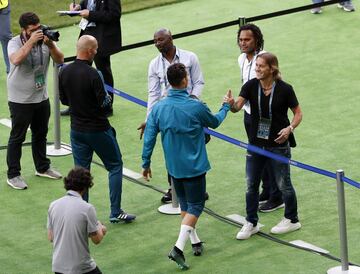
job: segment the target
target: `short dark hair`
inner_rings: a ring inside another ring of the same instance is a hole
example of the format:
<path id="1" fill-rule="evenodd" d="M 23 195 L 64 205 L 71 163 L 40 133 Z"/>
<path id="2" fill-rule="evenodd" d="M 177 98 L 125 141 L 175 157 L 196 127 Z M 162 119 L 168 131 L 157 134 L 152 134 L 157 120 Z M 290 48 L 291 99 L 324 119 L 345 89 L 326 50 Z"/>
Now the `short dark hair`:
<path id="1" fill-rule="evenodd" d="M 82 167 L 76 167 L 72 169 L 71 169 L 68 174 L 64 179 L 64 188 L 67 190 L 71 190 L 80 192 L 89 189 L 93 186 L 93 178 L 91 175 L 90 171 Z"/>
<path id="2" fill-rule="evenodd" d="M 39 17 L 34 13 L 32 12 L 26 12 L 21 15 L 19 19 L 19 23 L 20 27 L 25 29 L 26 28 L 30 25 L 35 25 L 39 23 L 40 21 Z"/>
<path id="3" fill-rule="evenodd" d="M 262 33 L 259 27 L 253 24 L 249 23 L 244 25 L 243 25 L 239 28 L 237 36 L 237 43 L 239 43 L 239 39 L 241 31 L 248 30 L 250 30 L 253 34 L 254 38 L 256 42 L 256 52 L 261 52 L 259 51 L 263 50 L 264 45 L 264 41 Z"/>
<path id="4" fill-rule="evenodd" d="M 173 86 L 178 86 L 180 85 L 182 80 L 187 76 L 186 68 L 184 64 L 180 63 L 176 63 L 169 66 L 167 72 L 167 76 L 169 83 Z"/>

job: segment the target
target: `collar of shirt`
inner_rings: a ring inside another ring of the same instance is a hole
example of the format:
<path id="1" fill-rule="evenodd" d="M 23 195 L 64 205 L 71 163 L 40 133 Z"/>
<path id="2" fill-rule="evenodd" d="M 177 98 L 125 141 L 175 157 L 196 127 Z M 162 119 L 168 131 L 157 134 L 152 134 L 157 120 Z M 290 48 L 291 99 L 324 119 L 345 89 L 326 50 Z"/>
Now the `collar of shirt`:
<path id="1" fill-rule="evenodd" d="M 168 60 L 161 54 L 163 53 L 160 53 L 160 57 L 164 63 L 165 62 L 166 62 L 170 64 L 179 63 L 180 61 L 180 53 L 178 48 L 176 48 L 175 57 L 174 55 L 173 61 L 172 59 L 170 63 Z"/>
<path id="2" fill-rule="evenodd" d="M 169 88 L 168 96 L 178 96 L 189 97 L 189 92 L 188 94 L 187 89 L 175 89 L 171 88 L 170 90 Z"/>
<path id="3" fill-rule="evenodd" d="M 76 197 L 81 198 L 80 192 L 79 194 L 77 191 L 72 190 L 68 190 L 67 193 L 67 195 L 71 196 L 75 196 Z"/>

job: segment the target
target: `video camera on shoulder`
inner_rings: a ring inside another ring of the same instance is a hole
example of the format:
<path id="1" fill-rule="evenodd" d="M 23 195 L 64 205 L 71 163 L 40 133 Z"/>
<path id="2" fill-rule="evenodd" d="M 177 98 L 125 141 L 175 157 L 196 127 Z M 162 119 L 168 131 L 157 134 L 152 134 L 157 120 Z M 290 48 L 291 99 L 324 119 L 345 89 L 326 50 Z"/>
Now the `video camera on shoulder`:
<path id="1" fill-rule="evenodd" d="M 50 40 L 55 41 L 59 41 L 59 37 L 60 35 L 59 31 L 53 30 L 52 31 L 51 27 L 45 25 L 41 25 L 40 29 L 42 30 L 43 34 L 49 38 Z"/>

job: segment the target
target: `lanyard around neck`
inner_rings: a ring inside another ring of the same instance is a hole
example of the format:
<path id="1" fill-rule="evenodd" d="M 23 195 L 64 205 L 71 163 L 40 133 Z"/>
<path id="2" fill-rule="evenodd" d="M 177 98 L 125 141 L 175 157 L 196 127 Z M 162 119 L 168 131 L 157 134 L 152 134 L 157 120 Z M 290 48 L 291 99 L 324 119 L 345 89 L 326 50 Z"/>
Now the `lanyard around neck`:
<path id="1" fill-rule="evenodd" d="M 272 120 L 272 112 L 271 108 L 273 97 L 275 85 L 275 82 L 273 82 L 270 95 L 269 104 L 269 119 Z M 259 117 L 262 118 L 261 102 L 261 98 L 262 88 L 260 83 L 259 81 L 258 88 L 258 103 L 259 113 Z"/>
<path id="2" fill-rule="evenodd" d="M 165 85 L 165 89 L 167 89 L 168 84 L 167 75 L 167 69 L 165 63 L 164 57 L 161 55 L 162 64 L 163 68 L 163 76 Z M 174 61 L 173 63 L 179 63 L 180 61 L 180 51 L 179 53 L 176 49 L 175 55 L 173 61 Z M 171 64 L 172 64 L 172 63 L 168 62 Z"/>
<path id="3" fill-rule="evenodd" d="M 36 44 L 35 47 L 37 47 L 39 51 L 40 55 L 40 63 L 42 67 L 43 65 L 43 58 L 42 45 L 38 44 Z M 32 69 L 34 69 L 35 65 L 34 60 L 34 58 L 32 54 L 33 47 L 30 52 L 30 56 Z M 27 40 L 26 36 L 22 34 L 21 32 L 20 37 L 20 38 L 23 46 L 27 41 Z"/>

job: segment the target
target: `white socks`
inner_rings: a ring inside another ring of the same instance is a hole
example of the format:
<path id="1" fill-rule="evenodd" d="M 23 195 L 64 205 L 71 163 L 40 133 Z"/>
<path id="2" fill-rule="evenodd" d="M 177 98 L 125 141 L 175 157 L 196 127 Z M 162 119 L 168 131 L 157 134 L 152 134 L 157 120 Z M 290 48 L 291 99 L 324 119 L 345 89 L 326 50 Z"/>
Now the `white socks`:
<path id="1" fill-rule="evenodd" d="M 175 246 L 182 251 L 183 251 L 186 243 L 191 234 L 193 234 L 194 228 L 190 226 L 186 225 L 181 225 L 179 236 L 177 241 L 175 245 Z"/>
<path id="2" fill-rule="evenodd" d="M 190 234 L 190 240 L 192 244 L 196 244 L 200 242 L 201 242 L 201 241 L 198 236 L 195 227 Z"/>

